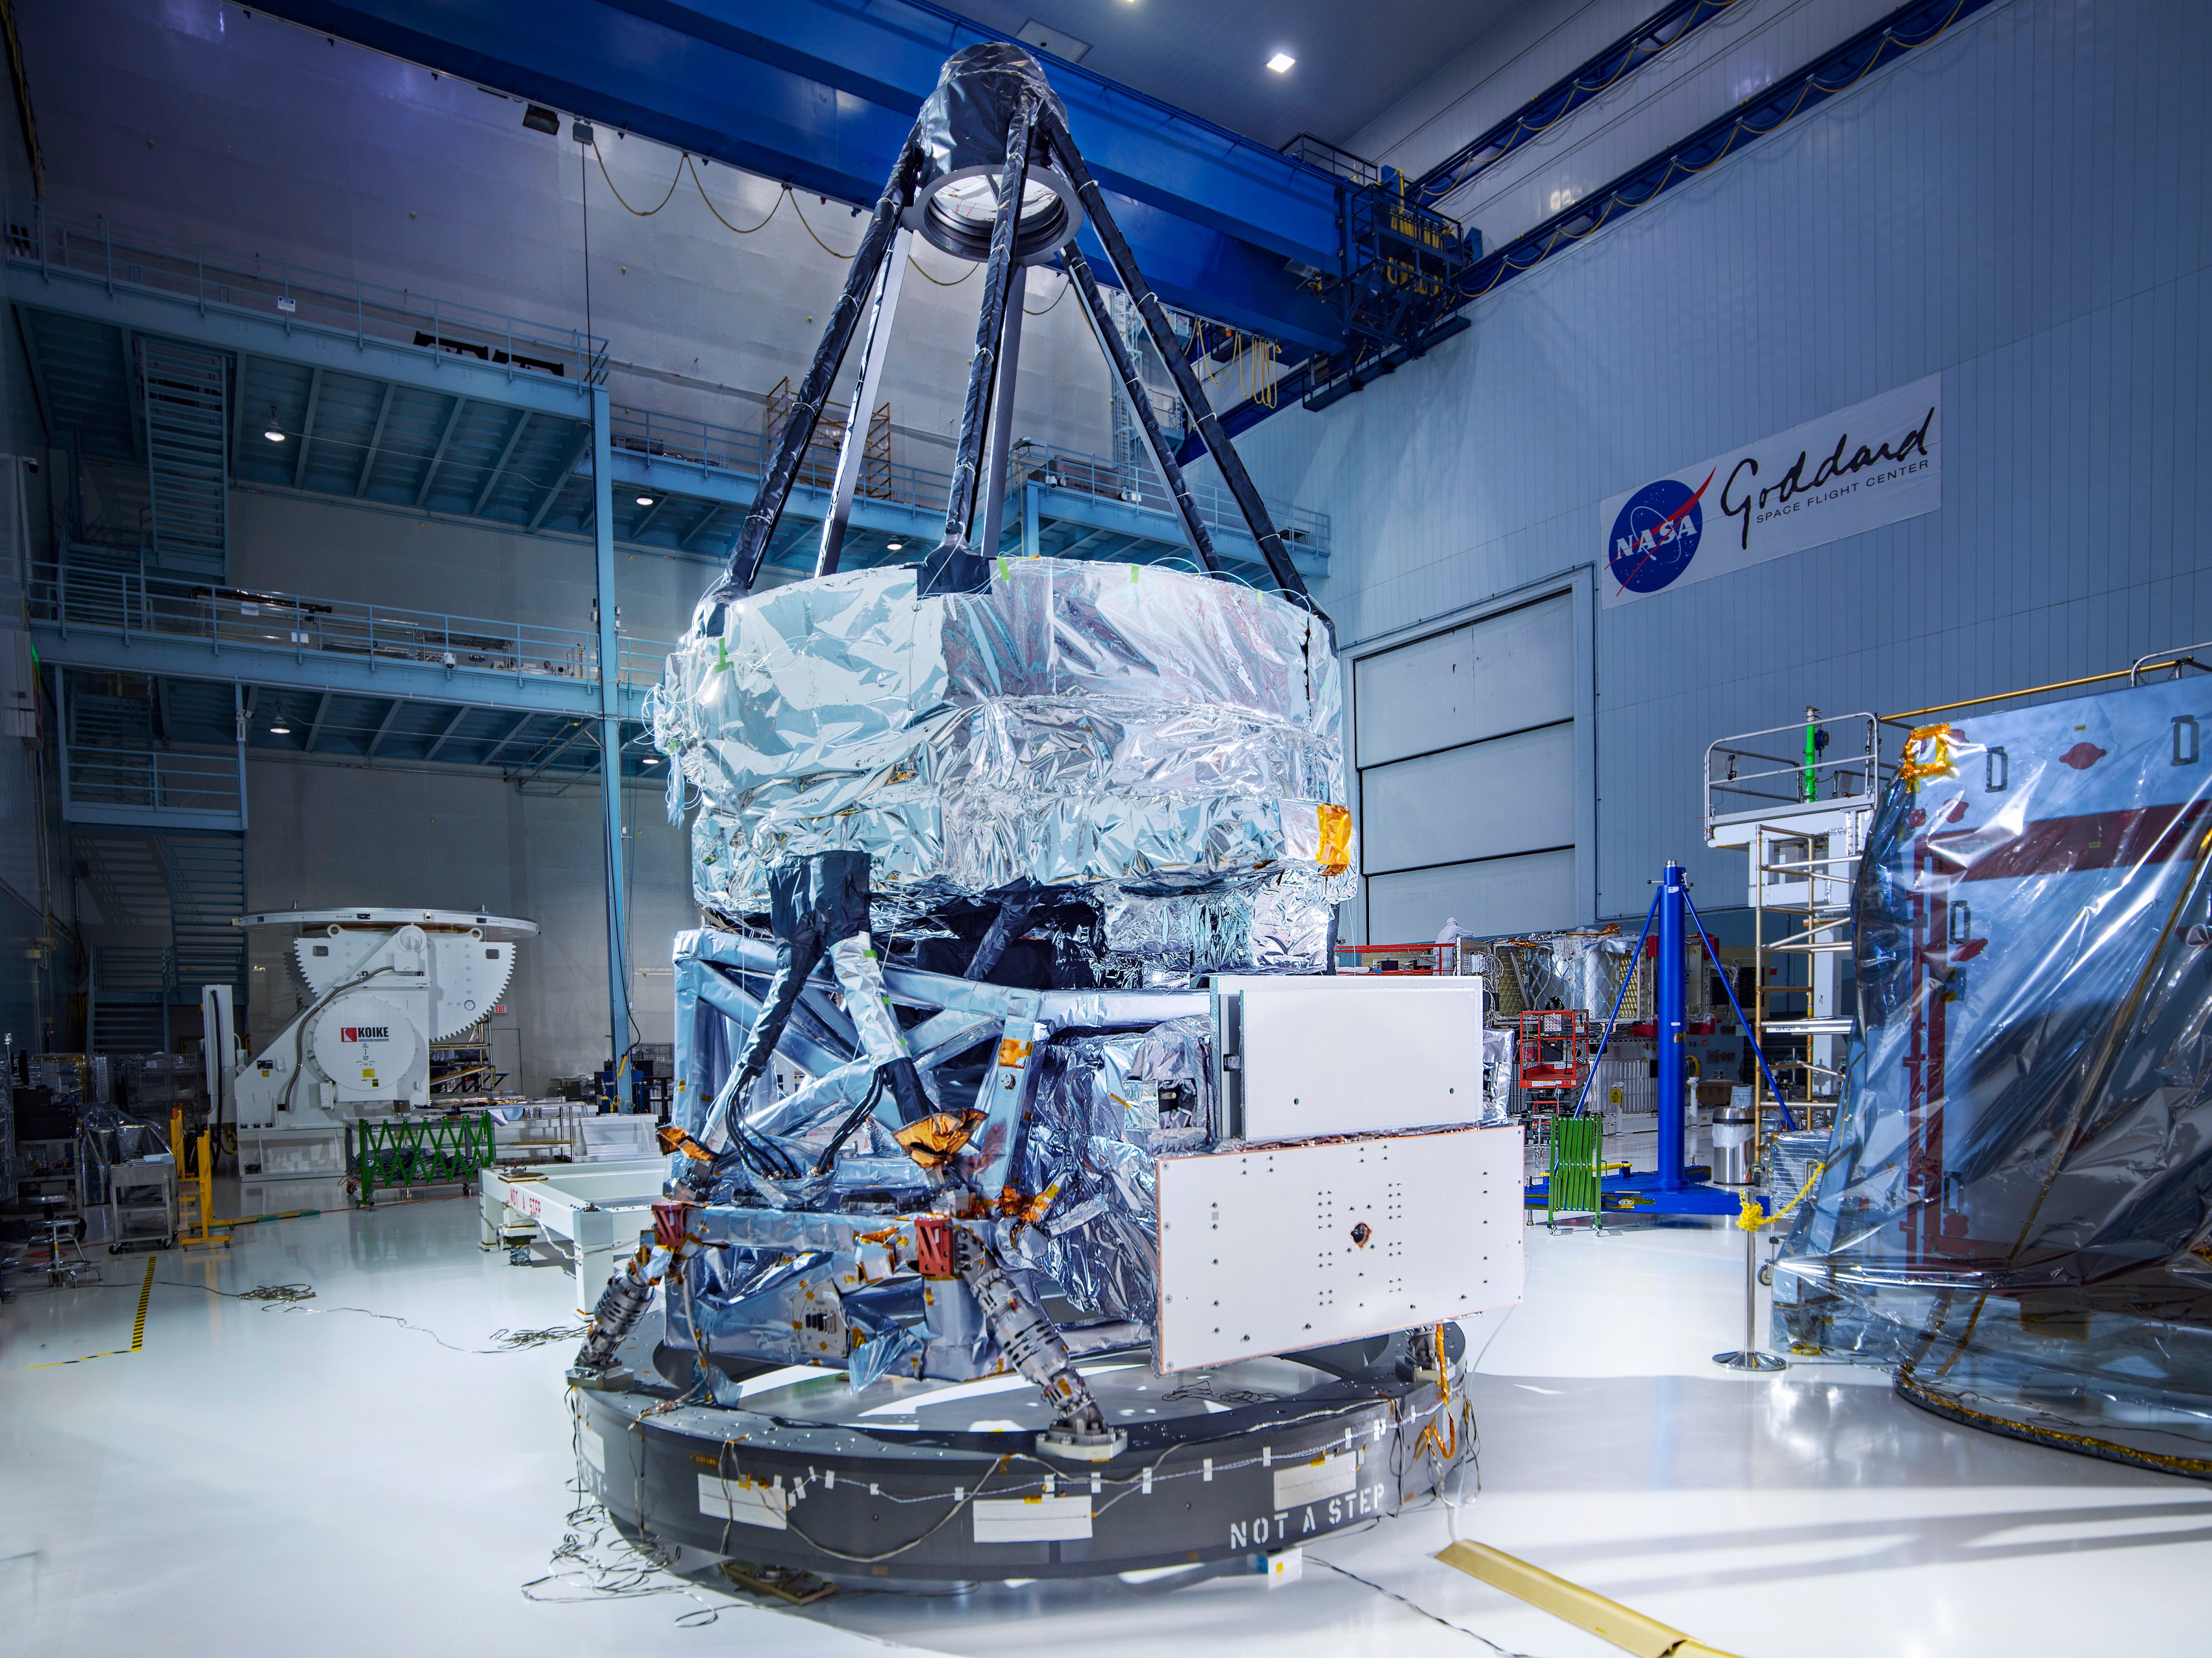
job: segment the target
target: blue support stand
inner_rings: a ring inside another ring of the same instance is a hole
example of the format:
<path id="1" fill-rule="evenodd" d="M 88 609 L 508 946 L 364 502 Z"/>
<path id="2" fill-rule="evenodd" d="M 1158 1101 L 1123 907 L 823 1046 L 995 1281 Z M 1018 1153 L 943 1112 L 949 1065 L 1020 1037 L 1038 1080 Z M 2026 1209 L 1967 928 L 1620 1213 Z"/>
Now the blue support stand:
<path id="1" fill-rule="evenodd" d="M 1657 1080 L 1657 1149 L 1656 1191 L 1680 1193 L 1687 1185 L 1684 1160 L 1686 1094 L 1685 890 L 1682 867 L 1670 859 L 1663 868 L 1658 902 L 1656 975 Z"/>
<path id="2" fill-rule="evenodd" d="M 1644 937 L 1656 933 L 1655 1034 L 1657 1059 L 1657 1166 L 1654 1172 L 1604 1176 L 1601 1191 L 1607 1207 L 1662 1214 L 1736 1215 L 1742 1199 L 1734 1188 L 1714 1186 L 1703 1177 L 1693 1181 L 1686 1163 L 1685 1145 L 1688 1103 L 1686 1036 L 1686 920 L 1691 909 L 1682 865 L 1670 860 L 1665 865 Z M 1540 1181 L 1528 1187 L 1528 1201 L 1541 1206 L 1548 1181 Z M 1591 1063 L 1593 1073 L 1611 1038 L 1613 1021 L 1608 1019 L 1605 1037 Z M 1591 1083 L 1586 1083 L 1581 1100 L 1587 1102 Z M 1616 1019 L 1626 987 L 1613 1006 Z"/>

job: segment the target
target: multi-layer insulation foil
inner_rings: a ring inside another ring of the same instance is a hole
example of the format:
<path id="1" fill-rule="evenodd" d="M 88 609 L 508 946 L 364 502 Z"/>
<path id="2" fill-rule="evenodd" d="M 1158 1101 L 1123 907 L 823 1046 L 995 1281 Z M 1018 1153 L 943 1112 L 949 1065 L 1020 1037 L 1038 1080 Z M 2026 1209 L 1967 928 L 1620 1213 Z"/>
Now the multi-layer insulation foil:
<path id="1" fill-rule="evenodd" d="M 2212 765 L 2199 735 L 2212 716 L 2212 689 L 2195 679 L 1950 722 L 1917 735 L 1872 832 L 1856 890 L 1855 965 L 1863 1033 L 1836 1138 L 1774 1278 L 1778 1317 L 1795 1341 L 1893 1363 L 1906 1396 L 1984 1425 L 2196 1473 L 2212 1473 Z"/>
<path id="2" fill-rule="evenodd" d="M 1248 587 L 1152 567 L 1039 559 L 1000 560 L 989 592 L 919 598 L 913 569 L 894 566 L 842 573 L 733 601 L 720 637 L 693 634 L 672 657 L 653 704 L 654 738 L 703 803 L 693 829 L 693 887 L 702 905 L 729 916 L 764 909 L 769 865 L 790 854 L 844 847 L 870 853 L 878 890 L 923 901 L 1053 887 L 1152 896 L 1247 890 L 1294 879 L 1298 918 L 1274 929 L 1295 938 L 1333 901 L 1352 859 L 1340 737 L 1337 664 L 1325 628 L 1306 610 Z"/>

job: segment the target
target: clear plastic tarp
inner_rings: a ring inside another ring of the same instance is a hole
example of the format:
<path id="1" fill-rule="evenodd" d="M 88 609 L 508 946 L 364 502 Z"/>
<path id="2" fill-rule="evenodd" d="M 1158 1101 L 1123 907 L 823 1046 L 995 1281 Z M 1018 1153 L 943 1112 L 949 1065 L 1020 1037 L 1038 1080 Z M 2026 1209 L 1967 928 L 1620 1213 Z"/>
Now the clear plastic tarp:
<path id="1" fill-rule="evenodd" d="M 2199 724 L 2212 720 L 2212 688 L 2192 679 L 1952 721 L 1916 733 L 1872 829 L 1856 894 L 1855 964 L 1862 1029 L 1834 1144 L 1775 1271 L 1777 1319 L 1796 1344 L 1893 1363 L 1905 1397 L 1979 1426 L 2186 1473 L 2212 1473 L 2212 910 L 2207 911 L 2212 781 Z"/>

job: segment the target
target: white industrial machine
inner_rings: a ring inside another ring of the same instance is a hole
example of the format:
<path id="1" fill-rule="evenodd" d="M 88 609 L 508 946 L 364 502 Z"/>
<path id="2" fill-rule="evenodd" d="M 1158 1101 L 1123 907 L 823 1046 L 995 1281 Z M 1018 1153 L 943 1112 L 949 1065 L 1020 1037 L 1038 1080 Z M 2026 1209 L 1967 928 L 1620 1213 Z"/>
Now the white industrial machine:
<path id="1" fill-rule="evenodd" d="M 495 1007 L 512 974 L 516 938 L 537 934 L 536 923 L 510 917 L 428 909 L 376 908 L 258 914 L 237 918 L 240 927 L 294 926 L 293 959 L 313 999 L 260 1054 L 234 1070 L 228 1091 L 234 1106 L 242 1170 L 263 1179 L 342 1176 L 345 1173 L 343 1131 L 349 1123 L 427 1107 L 431 1098 L 430 1047 L 475 1026 Z"/>

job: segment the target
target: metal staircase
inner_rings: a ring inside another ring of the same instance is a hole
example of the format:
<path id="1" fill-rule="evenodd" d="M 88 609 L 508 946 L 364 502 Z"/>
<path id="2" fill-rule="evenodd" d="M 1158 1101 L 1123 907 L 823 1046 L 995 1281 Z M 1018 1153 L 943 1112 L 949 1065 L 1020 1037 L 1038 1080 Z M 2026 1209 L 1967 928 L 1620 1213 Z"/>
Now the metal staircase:
<path id="1" fill-rule="evenodd" d="M 245 935 L 231 923 L 246 908 L 243 833 L 196 825 L 165 806 L 177 785 L 164 771 L 177 757 L 161 744 L 168 734 L 166 703 L 157 716 L 151 681 L 77 673 L 67 677 L 64 696 L 65 748 L 72 777 L 97 797 L 88 808 L 64 788 L 64 817 L 70 824 L 72 863 L 106 927 L 131 929 L 137 937 L 94 947 L 88 989 L 88 1040 L 96 1052 L 133 1052 L 167 1048 L 173 1007 L 198 1005 L 202 985 L 227 982 L 243 995 L 248 966 Z"/>
<path id="2" fill-rule="evenodd" d="M 247 968 L 246 936 L 233 921 L 246 912 L 245 847 L 243 835 L 173 833 L 166 837 L 174 980 L 185 999 L 197 1002 L 201 986 L 228 982 L 243 997 Z"/>
<path id="3" fill-rule="evenodd" d="M 139 365 L 151 502 L 149 525 L 154 562 L 167 569 L 221 579 L 227 572 L 228 397 L 228 361 L 223 354 L 167 341 L 140 338 Z"/>
<path id="4" fill-rule="evenodd" d="M 88 1046 L 97 1053 L 127 1053 L 160 1050 L 167 1047 L 168 1007 L 173 1000 L 170 951 L 161 947 L 98 946 L 92 952 L 92 981 L 88 1002 Z"/>

